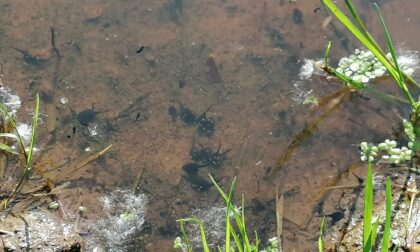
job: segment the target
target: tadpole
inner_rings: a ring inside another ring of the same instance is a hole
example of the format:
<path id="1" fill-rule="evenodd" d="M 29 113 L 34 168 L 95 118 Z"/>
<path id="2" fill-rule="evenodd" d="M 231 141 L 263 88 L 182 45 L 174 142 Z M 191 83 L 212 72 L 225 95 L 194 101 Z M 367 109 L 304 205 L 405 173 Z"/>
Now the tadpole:
<path id="1" fill-rule="evenodd" d="M 96 120 L 96 116 L 101 112 L 94 111 L 93 109 L 86 109 L 78 113 L 76 118 L 78 122 L 82 125 L 87 127 L 91 123 Z"/>

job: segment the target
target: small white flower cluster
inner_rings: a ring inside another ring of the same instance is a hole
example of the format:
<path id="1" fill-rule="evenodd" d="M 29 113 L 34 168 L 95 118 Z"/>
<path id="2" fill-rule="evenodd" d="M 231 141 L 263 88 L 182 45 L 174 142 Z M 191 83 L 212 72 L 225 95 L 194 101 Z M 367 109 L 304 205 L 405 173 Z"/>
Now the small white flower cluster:
<path id="1" fill-rule="evenodd" d="M 280 243 L 277 237 L 272 237 L 274 238 L 269 239 L 269 245 L 263 250 L 259 252 L 280 252 L 279 246 L 280 244 L 278 243 Z"/>
<path id="2" fill-rule="evenodd" d="M 382 76 L 386 74 L 386 69 L 384 65 L 377 59 L 371 51 L 365 50 L 355 49 L 354 53 L 348 57 L 344 57 L 340 60 L 336 71 L 346 76 L 351 78 L 356 81 L 363 83 L 367 83 L 371 80 Z M 400 50 L 397 59 L 400 68 L 404 73 L 411 76 L 418 67 L 419 59 L 417 55 L 417 52 Z M 388 60 L 392 60 L 392 56 L 389 52 L 386 56 Z"/>
<path id="3" fill-rule="evenodd" d="M 403 122 L 404 131 L 406 134 L 409 140 L 408 145 L 409 148 L 412 149 L 414 144 L 415 139 L 415 135 L 414 128 L 411 122 L 404 119 Z"/>
<path id="4" fill-rule="evenodd" d="M 388 154 L 383 155 L 381 159 L 388 161 L 388 160 L 395 164 L 399 164 L 411 160 L 413 154 L 412 150 L 404 146 L 400 148 L 396 148 L 396 141 L 387 139 L 386 138 L 385 142 L 381 143 L 377 146 L 380 151 L 384 151 Z"/>
<path id="5" fill-rule="evenodd" d="M 363 142 L 360 144 L 361 152 L 361 161 L 367 161 L 372 162 L 377 156 L 379 152 L 385 153 L 381 157 L 382 160 L 396 164 L 403 163 L 412 159 L 413 155 L 413 149 L 416 138 L 413 125 L 409 120 L 403 120 L 404 131 L 409 141 L 407 145 L 400 148 L 397 147 L 397 141 L 393 140 L 386 139 L 384 142 L 380 143 L 376 146 L 372 144 L 368 144 L 367 142 Z"/>
<path id="6" fill-rule="evenodd" d="M 372 162 L 374 159 L 378 154 L 378 147 L 371 144 L 366 143 L 368 142 L 363 142 L 360 144 L 361 152 L 361 161 L 367 161 Z"/>
<path id="7" fill-rule="evenodd" d="M 340 60 L 336 71 L 349 77 L 356 81 L 363 83 L 367 83 L 371 80 L 382 76 L 385 74 L 386 70 L 385 66 L 381 63 L 378 60 L 373 54 L 372 52 L 364 50 L 355 49 L 354 54 L 350 55 L 349 57 L 345 57 Z"/>
<path id="8" fill-rule="evenodd" d="M 382 152 L 386 154 L 381 156 L 381 159 L 385 161 L 389 161 L 395 164 L 399 164 L 411 160 L 413 153 L 413 151 L 405 146 L 398 148 L 397 145 L 397 141 L 393 140 L 386 139 L 386 140 L 376 146 L 363 141 L 360 145 L 361 149 L 361 161 L 368 161 L 372 162 L 378 155 L 378 152 Z"/>

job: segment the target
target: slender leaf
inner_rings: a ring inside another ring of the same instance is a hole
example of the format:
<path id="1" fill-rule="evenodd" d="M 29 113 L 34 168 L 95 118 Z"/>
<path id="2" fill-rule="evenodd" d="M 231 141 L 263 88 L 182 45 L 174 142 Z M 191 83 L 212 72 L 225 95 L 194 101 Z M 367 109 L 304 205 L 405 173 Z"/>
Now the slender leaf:
<path id="1" fill-rule="evenodd" d="M 28 179 L 32 164 L 33 152 L 35 146 L 36 134 L 36 130 L 38 121 L 39 111 L 39 96 L 37 93 L 36 98 L 35 111 L 33 117 L 32 129 L 31 134 L 31 140 L 29 150 L 29 151 L 26 155 L 25 146 L 25 145 L 19 133 L 17 132 L 18 137 L 21 139 L 20 141 L 26 160 L 24 171 L 18 183 L 15 187 L 10 196 L 9 197 L 9 201 L 13 198 L 15 194 L 19 191 L 25 180 Z"/>
<path id="2" fill-rule="evenodd" d="M 244 249 L 238 236 L 233 228 L 234 227 L 230 227 L 230 229 L 229 229 L 232 236 L 235 242 L 236 247 L 239 252 L 244 252 L 244 251 L 246 252 L 250 250 L 244 250 Z M 226 249 L 226 251 L 231 251 L 227 249 Z"/>
<path id="3" fill-rule="evenodd" d="M 414 106 L 414 100 L 409 91 L 404 81 L 404 75 L 403 75 L 398 63 L 397 59 L 393 45 L 392 40 L 390 35 L 383 17 L 377 4 L 376 3 L 374 4 L 376 8 L 381 21 L 382 26 L 384 31 L 387 42 L 388 48 L 390 52 L 393 62 L 393 63 L 398 74 L 398 78 L 394 78 L 409 100 L 411 105 Z"/>
<path id="4" fill-rule="evenodd" d="M 326 46 L 324 60 L 324 64 L 327 69 L 328 67 L 328 62 L 329 56 L 331 45 L 331 41 L 328 41 L 327 45 Z"/>
<path id="5" fill-rule="evenodd" d="M 349 77 L 341 73 L 336 71 L 335 69 L 331 68 L 328 69 L 333 72 L 333 74 L 350 85 L 352 87 L 357 90 L 361 90 L 361 89 L 365 88 L 365 85 L 360 82 L 356 81 Z"/>
<path id="6" fill-rule="evenodd" d="M 372 251 L 371 247 L 372 249 L 372 234 L 371 232 L 368 236 L 367 240 L 366 241 L 365 243 L 364 241 L 363 252 L 370 252 Z"/>
<path id="7" fill-rule="evenodd" d="M 227 206 L 226 206 L 233 215 L 235 222 L 240 234 L 244 244 L 243 247 L 246 248 L 251 248 L 251 244 L 247 235 L 246 230 L 245 224 L 243 223 L 242 218 L 237 212 L 235 208 L 235 207 L 230 200 L 230 198 L 220 187 L 211 175 L 209 174 L 210 178 L 221 195 L 225 201 Z M 236 186 L 236 176 L 231 183 L 230 194 L 233 193 Z"/>
<path id="8" fill-rule="evenodd" d="M 383 53 L 376 41 L 374 39 L 370 34 L 357 12 L 350 0 L 345 0 L 345 2 L 353 18 L 358 26 L 359 30 L 363 33 L 366 38 L 379 52 Z M 385 57 L 385 54 L 382 55 Z"/>
<path id="9" fill-rule="evenodd" d="M 189 241 L 188 235 L 186 234 L 185 227 L 185 223 L 184 219 L 181 219 L 176 221 L 180 222 L 180 226 L 181 232 L 183 236 L 185 244 L 186 244 L 187 250 L 189 252 L 193 251 L 192 250 L 192 248 Z"/>
<path id="10" fill-rule="evenodd" d="M 371 234 L 372 240 L 372 244 L 371 251 L 373 247 L 374 246 L 376 241 L 378 228 L 379 224 L 379 218 L 377 217 L 375 217 L 374 223 L 372 225 Z"/>
<path id="11" fill-rule="evenodd" d="M 9 112 L 7 108 L 4 104 L 0 103 L 0 109 L 6 116 L 9 123 L 11 124 L 12 128 L 16 130 L 16 134 L 18 138 L 18 143 L 20 146 L 25 157 L 25 161 L 27 158 L 27 154 L 25 148 L 25 144 L 22 137 L 21 136 L 17 130 L 17 126 L 15 121 L 13 117 Z"/>
<path id="12" fill-rule="evenodd" d="M 255 248 L 257 252 L 259 248 L 260 239 L 259 241 L 259 238 L 258 233 L 256 231 L 254 232 L 255 234 Z"/>
<path id="13" fill-rule="evenodd" d="M 231 230 L 230 215 L 231 208 L 229 207 L 231 203 L 231 199 L 234 189 L 233 190 L 231 186 L 231 189 L 229 193 L 228 199 L 226 202 L 226 213 L 225 217 L 226 223 L 225 242 L 225 247 L 226 251 L 230 251 L 230 238 L 231 232 L 236 234 L 232 228 Z M 233 182 L 232 185 L 234 184 Z M 236 240 L 235 241 L 236 243 Z"/>
<path id="14" fill-rule="evenodd" d="M 202 243 L 204 252 L 210 252 L 210 250 L 209 246 L 207 242 L 206 235 L 203 222 L 197 218 L 195 217 L 189 217 L 191 218 L 186 218 L 178 220 L 181 224 L 181 232 L 182 232 L 187 245 L 187 247 L 191 248 L 191 252 L 192 250 L 192 249 L 190 245 L 189 246 L 188 238 L 185 231 L 184 224 L 186 222 L 188 222 L 199 225 L 200 230 L 201 238 Z"/>
<path id="15" fill-rule="evenodd" d="M 369 247 L 371 247 L 372 241 L 371 232 L 372 228 L 372 222 L 373 200 L 373 184 L 372 165 L 370 161 L 368 164 L 368 170 L 365 183 L 365 188 L 364 209 L 363 231 L 363 242 L 364 248 Z"/>
<path id="16" fill-rule="evenodd" d="M 391 224 L 392 204 L 392 190 L 390 177 L 388 176 L 386 180 L 386 213 L 385 220 L 383 237 L 381 249 L 382 252 L 386 252 L 389 251 L 390 243 L 391 237 L 390 239 L 391 228 Z"/>
<path id="17" fill-rule="evenodd" d="M 26 169 L 29 171 L 31 169 L 33 154 L 34 149 L 35 145 L 36 137 L 36 130 L 38 121 L 39 113 L 39 96 L 37 93 L 36 98 L 35 111 L 34 113 L 32 127 L 31 138 L 28 156 L 26 162 Z"/>
<path id="18" fill-rule="evenodd" d="M 0 143 L 0 150 L 2 150 L 8 153 L 14 154 L 18 155 L 19 153 L 15 151 L 15 149 L 3 143 Z"/>
<path id="19" fill-rule="evenodd" d="M 17 134 L 9 133 L 0 133 L 0 137 L 12 138 L 13 139 L 17 141 L 18 141 L 20 140 Z"/>
<path id="20" fill-rule="evenodd" d="M 204 252 L 210 252 L 210 249 L 207 242 L 206 235 L 204 227 L 204 225 L 201 221 L 197 219 L 197 221 L 200 227 L 201 239 L 202 240 L 203 248 Z"/>
<path id="21" fill-rule="evenodd" d="M 320 232 L 318 240 L 318 250 L 319 252 L 323 252 L 324 246 L 324 239 L 323 235 L 324 237 L 325 221 L 325 215 L 323 215 L 323 216 L 320 227 Z"/>

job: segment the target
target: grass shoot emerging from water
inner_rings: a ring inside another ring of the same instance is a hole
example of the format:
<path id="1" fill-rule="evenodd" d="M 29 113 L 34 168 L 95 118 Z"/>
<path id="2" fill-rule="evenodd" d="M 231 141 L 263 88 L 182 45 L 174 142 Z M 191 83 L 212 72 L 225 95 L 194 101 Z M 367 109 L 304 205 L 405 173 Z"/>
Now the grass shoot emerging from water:
<path id="1" fill-rule="evenodd" d="M 224 248 L 218 247 L 217 251 L 259 252 L 259 241 L 257 233 L 255 233 L 255 242 L 252 243 L 246 229 L 244 209 L 244 196 L 242 196 L 241 203 L 241 211 L 233 204 L 232 200 L 236 185 L 236 179 L 235 177 L 231 183 L 230 189 L 227 195 L 211 176 L 210 177 L 221 196 L 224 200 L 226 205 L 225 224 L 226 222 L 225 233 L 225 241 Z M 214 251 L 216 248 L 212 248 L 208 243 L 204 223 L 196 217 L 191 217 L 189 218 L 185 218 L 178 220 L 183 237 L 182 239 L 178 237 L 175 241 L 174 248 L 181 249 L 188 252 L 193 251 L 193 245 L 191 244 L 186 231 L 185 224 L 188 223 L 199 225 L 202 245 L 201 243 L 203 251 Z M 280 251 L 278 247 L 279 243 L 277 238 L 272 238 L 270 241 L 270 245 L 261 251 L 270 252 Z"/>
<path id="2" fill-rule="evenodd" d="M 19 191 L 22 187 L 23 184 L 29 177 L 30 172 L 32 168 L 33 160 L 33 155 L 35 147 L 36 137 L 36 130 L 38 121 L 39 113 L 39 96 L 37 93 L 35 101 L 35 109 L 33 117 L 32 127 L 31 132 L 31 137 L 29 145 L 29 149 L 26 149 L 28 145 L 18 131 L 17 125 L 13 117 L 9 112 L 7 108 L 4 104 L 0 103 L 0 109 L 3 113 L 4 118 L 3 123 L 7 124 L 7 122 L 16 133 L 12 133 L 4 132 L 0 134 L 0 137 L 13 138 L 18 144 L 22 155 L 23 155 L 25 162 L 24 169 L 20 177 L 19 181 L 16 185 L 10 196 L 4 202 L 4 208 L 6 208 L 8 204 Z M 20 153 L 7 145 L 3 144 L 0 149 L 5 151 L 9 153 L 18 154 Z"/>

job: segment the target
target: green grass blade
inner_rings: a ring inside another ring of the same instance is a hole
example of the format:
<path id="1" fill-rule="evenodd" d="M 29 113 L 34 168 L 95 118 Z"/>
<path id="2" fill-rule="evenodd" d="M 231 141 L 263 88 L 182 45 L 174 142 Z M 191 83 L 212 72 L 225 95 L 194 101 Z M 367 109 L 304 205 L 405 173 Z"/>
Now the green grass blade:
<path id="1" fill-rule="evenodd" d="M 383 237 L 381 249 L 382 252 L 387 252 L 389 251 L 390 243 L 391 237 L 390 239 L 391 228 L 391 224 L 392 204 L 392 192 L 391 181 L 389 177 L 389 175 L 386 180 L 386 213 L 385 220 Z"/>
<path id="2" fill-rule="evenodd" d="M 245 218 L 245 214 L 244 210 L 245 208 L 244 199 L 244 195 L 242 195 L 241 206 L 241 216 L 240 216 L 242 219 L 241 223 L 237 223 L 239 230 L 244 241 L 244 245 L 246 249 L 247 248 L 248 251 L 251 251 L 251 247 L 252 247 L 247 234 Z M 236 211 L 235 209 L 235 212 L 237 215 Z"/>
<path id="3" fill-rule="evenodd" d="M 35 111 L 34 113 L 32 127 L 31 137 L 30 146 L 27 159 L 26 162 L 26 167 L 28 173 L 31 168 L 33 155 L 33 151 L 35 146 L 36 136 L 36 130 L 38 121 L 39 113 L 39 96 L 37 93 L 36 98 Z"/>
<path id="4" fill-rule="evenodd" d="M 222 197 L 225 201 L 226 203 L 227 213 L 229 210 L 229 213 L 233 214 L 234 219 L 244 244 L 243 248 L 251 248 L 251 246 L 246 230 L 245 224 L 242 217 L 238 214 L 236 210 L 234 205 L 232 204 L 231 199 L 232 196 L 236 187 L 236 176 L 232 181 L 229 196 L 223 191 L 211 175 L 209 174 L 210 178 Z M 230 219 L 226 219 L 226 223 L 230 223 Z M 231 245 L 225 244 L 226 248 L 227 248 Z M 226 228 L 231 228 L 233 227 L 227 225 Z M 242 207 L 242 214 L 244 215 L 243 211 L 244 207 Z M 227 238 L 227 234 L 226 233 L 226 238 Z M 236 244 L 239 245 L 241 244 Z"/>
<path id="5" fill-rule="evenodd" d="M 378 228 L 379 224 L 379 218 L 375 218 L 375 220 L 372 226 L 371 233 L 372 246 L 371 249 L 372 251 L 373 245 L 374 247 L 376 241 Z"/>
<path id="6" fill-rule="evenodd" d="M 0 150 L 2 150 L 8 153 L 14 154 L 18 155 L 19 153 L 15 151 L 16 150 L 11 147 L 3 143 L 0 143 Z"/>
<path id="7" fill-rule="evenodd" d="M 334 69 L 333 68 L 329 68 L 329 71 L 332 71 L 335 76 L 336 76 L 341 80 L 345 81 L 347 83 L 352 87 L 357 90 L 360 90 L 365 88 L 365 85 L 360 82 L 354 80 L 343 74 L 338 72 Z"/>
<path id="8" fill-rule="evenodd" d="M 210 252 L 210 249 L 207 242 L 206 233 L 205 231 L 203 222 L 197 218 L 193 217 L 189 217 L 191 218 L 185 218 L 178 220 L 181 224 L 181 231 L 183 234 L 185 241 L 187 245 L 188 251 L 192 251 L 192 249 L 189 243 L 187 235 L 185 231 L 184 223 L 187 222 L 188 222 L 199 225 L 200 230 L 201 238 L 202 243 L 204 252 Z"/>
<path id="9" fill-rule="evenodd" d="M 328 67 L 328 62 L 329 56 L 331 45 L 332 42 L 330 41 L 329 40 L 326 46 L 324 58 L 324 65 L 327 69 Z"/>
<path id="10" fill-rule="evenodd" d="M 404 77 L 398 63 L 397 59 L 391 38 L 387 27 L 383 17 L 377 4 L 376 3 L 374 4 L 377 10 L 385 35 L 387 42 L 388 48 L 390 52 L 392 59 L 393 63 L 398 74 L 397 78 L 394 77 L 397 83 L 403 91 L 410 102 L 410 103 L 413 107 L 415 102 L 408 89 L 407 86 L 404 81 Z"/>
<path id="11" fill-rule="evenodd" d="M 18 143 L 19 139 L 19 138 L 17 134 L 9 133 L 0 133 L 0 137 L 12 138 L 13 139 L 17 141 Z"/>
<path id="12" fill-rule="evenodd" d="M 180 221 L 180 229 L 184 239 L 185 245 L 186 243 L 187 250 L 188 252 L 192 252 L 192 248 L 189 241 L 188 236 L 186 233 L 185 228 L 185 222 L 182 218 L 181 220 L 177 220 L 179 223 Z"/>
<path id="13" fill-rule="evenodd" d="M 225 201 L 225 202 L 229 202 L 228 196 L 225 193 L 220 187 L 211 175 L 209 173 L 210 178 L 218 191 L 219 191 L 220 194 Z M 232 182 L 233 183 L 235 182 L 236 184 L 236 178 L 234 178 Z"/>
<path id="14" fill-rule="evenodd" d="M 259 251 L 259 244 L 260 242 L 258 234 L 256 231 L 254 231 L 255 235 L 255 250 L 258 251 Z"/>
<path id="15" fill-rule="evenodd" d="M 19 144 L 24 156 L 25 156 L 25 159 L 27 159 L 27 154 L 25 148 L 25 144 L 22 137 L 21 136 L 17 130 L 17 126 L 15 121 L 13 117 L 9 112 L 7 108 L 4 104 L 0 103 L 0 109 L 6 116 L 9 123 L 11 124 L 12 128 L 16 130 L 16 134 L 18 138 L 18 144 Z"/>
<path id="16" fill-rule="evenodd" d="M 232 185 L 235 183 L 233 181 L 231 187 L 229 194 L 228 199 L 226 202 L 226 209 L 225 220 L 226 224 L 225 241 L 225 249 L 226 251 L 230 251 L 230 238 L 231 232 L 236 234 L 234 230 L 231 226 L 230 220 L 230 216 L 231 208 L 229 207 L 231 203 L 231 199 L 234 189 L 232 189 Z M 235 241 L 236 243 L 236 240 Z"/>
<path id="17" fill-rule="evenodd" d="M 234 240 L 236 245 L 236 249 L 240 252 L 244 252 L 245 251 L 246 252 L 251 251 L 246 249 L 244 250 L 244 249 L 238 236 L 234 230 L 232 226 L 230 229 L 230 231 L 232 236 Z M 231 251 L 227 249 L 226 249 L 226 251 Z"/>
<path id="18" fill-rule="evenodd" d="M 22 140 L 20 142 L 26 159 L 24 171 L 18 183 L 15 187 L 10 196 L 9 197 L 9 201 L 13 198 L 15 194 L 19 191 L 24 182 L 29 176 L 32 164 L 33 152 L 35 144 L 36 136 L 36 131 L 39 113 L 39 96 L 37 93 L 36 97 L 35 112 L 34 112 L 32 128 L 30 146 L 29 151 L 26 155 L 25 146 L 23 142 L 23 141 L 18 132 L 17 133 L 18 137 Z"/>
<path id="19" fill-rule="evenodd" d="M 201 238 L 203 246 L 203 248 L 204 252 L 210 252 L 210 249 L 207 242 L 206 235 L 204 227 L 204 225 L 201 221 L 197 219 L 198 223 L 200 227 Z"/>
<path id="20" fill-rule="evenodd" d="M 323 235 L 324 237 L 325 221 L 325 215 L 323 215 L 323 216 L 320 227 L 320 234 L 318 240 L 318 250 L 319 252 L 323 252 L 324 246 L 324 239 Z"/>
<path id="21" fill-rule="evenodd" d="M 373 184 L 372 165 L 370 161 L 368 164 L 368 170 L 365 183 L 365 188 L 364 209 L 363 230 L 363 247 L 365 248 L 369 247 L 370 250 L 370 248 L 372 243 L 371 236 L 372 219 L 373 203 Z"/>
<path id="22" fill-rule="evenodd" d="M 367 239 L 365 244 L 364 242 L 363 251 L 364 252 L 371 252 L 372 250 L 371 251 L 372 245 L 372 234 L 369 234 L 368 238 Z"/>
<path id="23" fill-rule="evenodd" d="M 345 0 L 345 2 L 352 16 L 356 23 L 359 27 L 359 29 L 370 43 L 380 52 L 381 52 L 385 58 L 385 56 L 377 43 L 370 34 L 364 24 L 353 5 L 350 0 Z"/>

